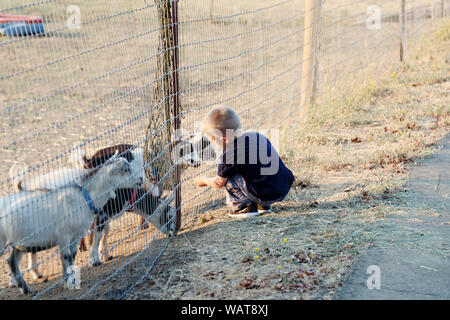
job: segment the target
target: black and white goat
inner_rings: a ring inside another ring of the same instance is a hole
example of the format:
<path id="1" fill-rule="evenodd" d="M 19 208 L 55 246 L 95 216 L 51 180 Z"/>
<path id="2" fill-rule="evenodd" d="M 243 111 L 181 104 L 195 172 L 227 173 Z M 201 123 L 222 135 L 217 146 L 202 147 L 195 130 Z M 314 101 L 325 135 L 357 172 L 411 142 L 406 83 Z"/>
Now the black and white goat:
<path id="1" fill-rule="evenodd" d="M 170 204 L 173 199 L 173 196 L 166 198 L 161 197 L 161 193 L 157 187 L 151 182 L 146 183 L 151 188 L 133 189 L 121 189 L 117 192 L 120 196 L 109 200 L 102 209 L 110 220 L 127 210 L 141 216 L 141 225 L 147 221 L 149 221 L 159 230 L 169 236 L 173 234 L 176 230 L 176 210 Z M 132 145 L 122 144 L 103 149 L 98 151 L 89 159 L 85 159 L 84 168 L 95 168 L 109 159 L 112 155 L 113 150 L 118 150 L 120 155 L 126 158 L 137 171 L 143 174 L 144 170 L 143 149 Z M 108 250 L 107 238 L 109 231 L 109 222 L 96 219 L 92 227 L 88 238 L 91 245 L 90 253 L 93 255 L 98 251 L 101 253 L 103 262 L 112 259 Z M 80 246 L 81 251 L 86 249 L 86 240 L 82 239 Z M 96 265 L 100 263 L 99 259 L 96 263 Z M 153 191 L 149 193 L 149 189 Z"/>
<path id="2" fill-rule="evenodd" d="M 172 161 L 181 165 L 185 168 L 190 167 L 197 167 L 201 165 L 205 161 L 215 161 L 216 153 L 214 149 L 214 146 L 208 138 L 203 136 L 199 139 L 193 139 L 183 140 L 175 145 L 172 152 Z"/>
<path id="3" fill-rule="evenodd" d="M 172 197 L 166 199 L 158 188 L 150 182 L 146 183 L 155 191 L 149 194 L 146 190 L 138 190 L 139 194 L 144 193 L 143 197 L 136 197 L 132 194 L 137 190 L 123 190 L 123 197 L 119 197 L 115 199 L 111 199 L 104 208 L 110 218 L 112 218 L 125 210 L 135 213 L 141 216 L 140 222 L 141 226 L 146 227 L 146 221 L 150 220 L 153 225 L 167 235 L 174 233 L 176 228 L 175 221 L 176 212 L 174 207 L 170 205 Z M 193 166 L 197 168 L 206 157 L 214 157 L 214 151 L 210 151 L 211 143 L 207 138 L 203 137 L 197 141 L 183 140 L 178 141 L 173 144 L 172 159 L 173 162 L 179 161 L 185 167 Z M 85 158 L 77 160 L 84 168 L 94 168 L 109 158 L 114 150 L 118 150 L 121 155 L 127 158 L 133 167 L 144 175 L 144 150 L 137 146 L 126 144 L 122 144 L 103 149 L 96 152 L 90 159 Z M 87 238 L 92 250 L 99 250 L 101 254 L 103 263 L 111 259 L 108 249 L 107 238 L 109 231 L 109 223 L 98 223 L 93 225 Z M 80 250 L 87 250 L 86 239 L 82 239 L 80 246 Z M 142 200 L 133 205 L 135 198 Z M 154 213 L 157 207 L 161 209 L 158 214 Z M 150 176 L 153 169 L 149 166 Z M 103 232 L 100 241 L 100 236 L 99 232 Z M 169 220 L 169 225 L 165 226 Z"/>
<path id="4" fill-rule="evenodd" d="M 25 252 L 37 252 L 59 246 L 63 269 L 63 282 L 69 277 L 68 268 L 73 265 L 80 239 L 86 234 L 95 217 L 100 217 L 105 214 L 101 210 L 110 198 L 117 198 L 116 189 L 121 188 L 137 188 L 142 186 L 143 180 L 141 176 L 135 173 L 126 159 L 122 157 L 117 157 L 117 153 L 101 166 L 88 172 L 80 178 L 81 182 L 52 189 L 28 191 L 23 191 L 4 197 L 0 215 L 0 255 L 11 247 L 11 252 L 8 261 L 12 283 L 20 289 L 23 294 L 30 293 L 30 289 L 23 278 L 19 268 L 21 258 Z M 96 258 L 91 256 L 91 261 Z"/>

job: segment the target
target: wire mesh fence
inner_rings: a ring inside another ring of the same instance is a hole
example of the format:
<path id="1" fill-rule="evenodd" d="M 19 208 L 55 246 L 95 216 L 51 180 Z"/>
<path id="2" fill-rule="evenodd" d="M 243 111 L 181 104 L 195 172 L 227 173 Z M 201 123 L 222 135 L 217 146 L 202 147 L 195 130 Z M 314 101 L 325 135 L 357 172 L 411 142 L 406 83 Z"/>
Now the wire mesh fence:
<path id="1" fill-rule="evenodd" d="M 399 46 L 402 41 L 407 59 L 409 46 L 427 35 L 432 25 L 448 11 L 443 1 L 406 0 L 404 32 L 401 26 L 401 0 L 379 1 L 374 5 L 366 1 L 314 1 L 314 7 L 307 9 L 303 0 L 252 0 L 244 1 L 207 0 L 157 1 L 144 0 L 122 1 L 32 1 L 4 0 L 0 5 L 0 105 L 1 122 L 0 235 L 0 299 L 55 299 L 68 298 L 95 299 L 116 299 L 125 297 L 130 290 L 146 277 L 169 244 L 181 212 L 181 231 L 185 232 L 196 225 L 198 217 L 212 207 L 223 204 L 223 191 L 195 187 L 196 176 L 215 174 L 215 152 L 199 134 L 200 121 L 212 107 L 222 104 L 230 105 L 240 116 L 244 130 L 256 130 L 266 134 L 279 150 L 279 130 L 292 117 L 304 111 L 314 112 L 314 103 L 309 109 L 303 98 L 312 90 L 315 104 L 320 104 L 336 90 L 352 90 L 358 84 L 374 79 L 399 61 Z M 314 53 L 304 57 L 305 33 L 314 30 Z M 320 7 L 320 14 L 309 26 L 305 24 L 305 16 Z M 303 66 L 313 59 L 313 68 L 304 73 Z M 93 236 L 92 247 L 87 246 L 89 236 L 79 245 L 86 235 Z M 306 74 L 310 79 L 305 86 L 301 84 Z"/>

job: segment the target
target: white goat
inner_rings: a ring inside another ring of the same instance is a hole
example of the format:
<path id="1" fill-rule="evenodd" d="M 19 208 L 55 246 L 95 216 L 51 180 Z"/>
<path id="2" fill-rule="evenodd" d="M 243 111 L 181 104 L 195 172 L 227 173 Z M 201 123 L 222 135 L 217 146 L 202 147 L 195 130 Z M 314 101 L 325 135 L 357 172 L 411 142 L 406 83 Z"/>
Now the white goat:
<path id="1" fill-rule="evenodd" d="M 20 180 L 24 178 L 22 174 L 17 177 L 15 187 L 17 191 L 45 189 L 54 189 L 66 186 L 80 183 L 82 176 L 96 165 L 100 165 L 107 161 L 100 158 L 104 155 L 104 149 L 110 151 L 109 157 L 113 156 L 119 150 L 119 155 L 129 160 L 131 168 L 139 175 L 143 178 L 143 188 L 151 193 L 152 196 L 158 197 L 161 193 L 158 187 L 148 181 L 145 175 L 143 160 L 143 149 L 138 147 L 131 149 L 132 145 L 127 145 L 128 147 L 124 148 L 125 145 L 119 145 L 114 148 L 110 148 L 102 149 L 103 152 L 98 152 L 88 161 L 86 154 L 79 149 L 75 149 L 71 154 L 68 162 L 76 167 L 67 167 L 51 171 L 45 174 Z M 28 266 L 34 279 L 39 279 L 44 277 L 39 271 L 37 264 L 37 258 L 35 253 L 29 253 Z M 103 260 L 105 261 L 109 259 L 107 248 L 106 239 L 101 243 L 104 244 L 99 250 L 106 255 Z M 13 169 L 10 173 L 12 176 L 17 174 L 18 169 Z M 100 261 L 98 257 L 91 260 L 96 264 Z M 91 256 L 95 255 L 92 248 Z M 2 207 L 1 203 L 3 199 L 0 199 L 0 208 Z M 7 202 L 5 198 L 3 202 Z M 81 240 L 84 244 L 84 239 Z"/>
<path id="2" fill-rule="evenodd" d="M 77 250 L 79 240 L 86 234 L 95 216 L 103 213 L 98 208 L 102 208 L 111 197 L 115 197 L 114 191 L 118 188 L 134 188 L 142 185 L 143 179 L 132 170 L 127 160 L 116 155 L 96 170 L 90 170 L 88 175 L 82 178 L 81 184 L 75 184 L 54 189 L 55 190 L 24 191 L 8 196 L 2 202 L 7 205 L 0 211 L 0 255 L 4 253 L 9 246 L 12 250 L 8 260 L 11 276 L 15 285 L 20 289 L 23 294 L 30 293 L 30 289 L 24 280 L 19 269 L 20 260 L 24 252 L 35 252 L 49 249 L 56 246 L 60 246 L 60 255 L 63 267 L 63 282 L 69 277 L 68 268 L 73 265 Z"/>

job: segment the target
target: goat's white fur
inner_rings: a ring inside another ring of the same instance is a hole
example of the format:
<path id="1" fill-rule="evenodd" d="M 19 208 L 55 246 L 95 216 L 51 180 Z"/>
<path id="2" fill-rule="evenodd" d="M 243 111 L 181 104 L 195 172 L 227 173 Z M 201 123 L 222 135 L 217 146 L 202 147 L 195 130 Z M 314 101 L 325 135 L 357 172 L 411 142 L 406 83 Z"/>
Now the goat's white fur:
<path id="1" fill-rule="evenodd" d="M 87 159 L 85 152 L 79 149 L 75 149 L 69 157 L 69 162 L 76 167 L 68 167 L 55 170 L 43 175 L 25 179 L 25 186 L 26 190 L 46 189 L 54 189 L 75 183 L 79 184 L 83 175 L 87 173 L 86 164 Z M 134 158 L 130 163 L 131 169 L 143 178 L 143 188 L 147 191 L 151 192 L 156 198 L 162 194 L 158 187 L 149 181 L 146 177 L 144 169 L 144 153 L 143 148 L 137 147 L 131 151 Z M 109 230 L 109 223 L 107 223 L 101 237 L 100 246 L 97 240 L 95 245 L 90 249 L 91 263 L 96 264 L 100 261 L 100 255 L 103 262 L 110 259 L 107 242 L 107 237 Z M 35 262 L 36 260 L 36 253 L 29 253 L 29 266 L 34 266 L 30 268 L 34 279 L 43 278 Z M 23 173 L 14 179 L 16 183 L 23 179 Z M 111 190 L 109 197 L 115 199 L 115 193 Z M 14 172 L 10 172 L 11 175 L 18 171 L 15 167 Z"/>
<path id="2" fill-rule="evenodd" d="M 147 191 L 152 193 L 155 197 L 159 197 L 161 194 L 161 192 L 157 186 L 156 186 L 148 180 L 145 174 L 144 163 L 144 149 L 140 147 L 137 147 L 130 152 L 134 155 L 134 159 L 130 164 L 133 169 L 134 170 L 139 174 L 141 175 L 144 180 L 143 188 Z M 151 168 L 148 169 L 151 171 Z"/>
<path id="3" fill-rule="evenodd" d="M 15 253 L 18 267 L 23 251 L 32 248 L 43 248 L 48 249 L 58 245 L 61 250 L 61 257 L 63 264 L 63 278 L 65 277 L 68 265 L 67 256 L 75 256 L 79 239 L 85 235 L 93 220 L 94 216 L 83 195 L 77 187 L 56 188 L 48 192 L 36 191 L 23 191 L 2 198 L 0 216 L 0 254 L 4 253 L 8 247 L 12 247 Z M 142 178 L 132 171 L 126 159 L 114 156 L 93 175 L 83 183 L 91 198 L 96 208 L 103 208 L 110 196 L 110 188 L 133 188 L 142 185 Z M 30 292 L 19 271 L 16 282 L 23 293 Z"/>

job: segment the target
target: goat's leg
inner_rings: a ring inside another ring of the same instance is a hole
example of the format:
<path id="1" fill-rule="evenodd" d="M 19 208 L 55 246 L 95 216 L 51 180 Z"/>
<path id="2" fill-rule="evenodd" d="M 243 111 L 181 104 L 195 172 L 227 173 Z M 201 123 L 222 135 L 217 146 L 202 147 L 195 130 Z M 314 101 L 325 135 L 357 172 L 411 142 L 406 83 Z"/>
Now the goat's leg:
<path id="1" fill-rule="evenodd" d="M 80 278 L 79 269 L 74 265 L 75 259 L 77 252 L 77 241 L 73 240 L 70 245 L 71 259 L 70 271 L 69 269 L 67 273 L 70 273 L 69 277 L 66 281 L 66 284 L 69 289 L 80 289 L 80 284 L 81 280 Z"/>
<path id="2" fill-rule="evenodd" d="M 12 248 L 11 254 L 7 260 L 10 270 L 10 275 L 12 280 L 13 278 L 13 284 L 19 288 L 22 294 L 27 294 L 32 293 L 30 289 L 23 278 L 19 268 L 20 264 L 20 261 L 24 253 L 20 251 L 15 248 Z"/>
<path id="3" fill-rule="evenodd" d="M 145 177 L 143 184 L 143 189 L 152 194 L 152 195 L 156 197 L 160 197 L 162 194 L 161 190 L 159 189 L 157 185 L 155 185 L 152 183 L 146 178 Z M 149 227 L 148 222 L 145 221 L 145 218 L 141 217 L 140 216 L 140 220 L 139 225 L 140 225 L 142 229 L 148 229 Z"/>
<path id="4" fill-rule="evenodd" d="M 86 237 L 88 240 L 89 246 L 92 246 L 93 242 L 93 232 L 95 227 L 96 229 L 96 224 L 97 223 L 93 222 L 89 231 L 88 235 Z"/>
<path id="5" fill-rule="evenodd" d="M 77 250 L 76 251 L 77 246 L 77 242 L 73 241 L 68 243 L 67 242 L 64 246 L 60 246 L 60 255 L 62 263 L 63 271 L 62 275 L 62 279 L 64 283 L 65 288 L 69 287 L 67 281 L 68 281 L 71 274 L 74 270 L 73 269 L 74 261 Z M 72 266 L 72 270 L 70 270 L 71 268 Z"/>
<path id="6" fill-rule="evenodd" d="M 95 226 L 95 221 L 94 221 L 91 226 L 87 235 L 81 239 L 79 247 L 80 252 L 83 252 L 88 250 L 86 243 L 86 241 L 88 241 L 90 246 L 92 246 L 93 239 L 92 239 Z"/>
<path id="7" fill-rule="evenodd" d="M 65 245 L 60 247 L 60 256 L 62 264 L 63 269 L 62 276 L 64 282 L 65 282 L 68 276 L 67 273 L 68 267 L 73 264 L 71 263 L 72 255 L 70 249 L 69 244 L 67 244 Z"/>
<path id="8" fill-rule="evenodd" d="M 10 268 L 9 277 L 9 287 L 17 287 L 17 282 Z M 12 247 L 8 246 L 0 252 L 0 256 L 1 256 L 6 253 L 7 253 L 8 251 L 10 256 L 12 253 Z"/>
<path id="9" fill-rule="evenodd" d="M 32 276 L 34 280 L 41 279 L 43 278 L 43 275 L 39 272 L 37 264 L 37 254 L 33 252 L 28 254 L 28 269 L 31 270 Z"/>
<path id="10" fill-rule="evenodd" d="M 140 220 L 139 223 L 143 230 L 144 229 L 148 229 L 149 225 L 148 227 L 148 222 L 146 222 L 144 217 L 140 217 L 139 220 Z"/>
<path id="11" fill-rule="evenodd" d="M 110 222 L 106 222 L 105 226 L 104 227 L 103 233 L 99 246 L 99 252 L 102 257 L 102 261 L 105 262 L 113 259 L 113 255 L 112 257 L 109 253 L 108 244 L 107 238 L 110 230 Z"/>
<path id="12" fill-rule="evenodd" d="M 74 263 L 77 252 L 77 243 L 76 241 L 72 241 L 70 245 L 70 250 L 72 257 L 73 261 L 72 262 Z"/>
<path id="13" fill-rule="evenodd" d="M 93 266 L 98 266 L 102 264 L 102 263 L 100 260 L 98 252 L 99 244 L 100 240 L 102 236 L 102 231 L 95 230 L 94 233 L 94 237 L 93 244 L 90 249 L 90 265 Z"/>
<path id="14" fill-rule="evenodd" d="M 90 265 L 93 266 L 98 266 L 102 264 L 99 257 L 99 244 L 102 237 L 106 222 L 106 220 L 102 219 L 101 218 L 97 216 L 94 221 L 93 238 L 92 244 L 90 250 Z"/>
<path id="15" fill-rule="evenodd" d="M 79 244 L 79 248 L 80 252 L 82 252 L 87 251 L 86 240 L 84 236 L 83 239 L 82 237 Z"/>

